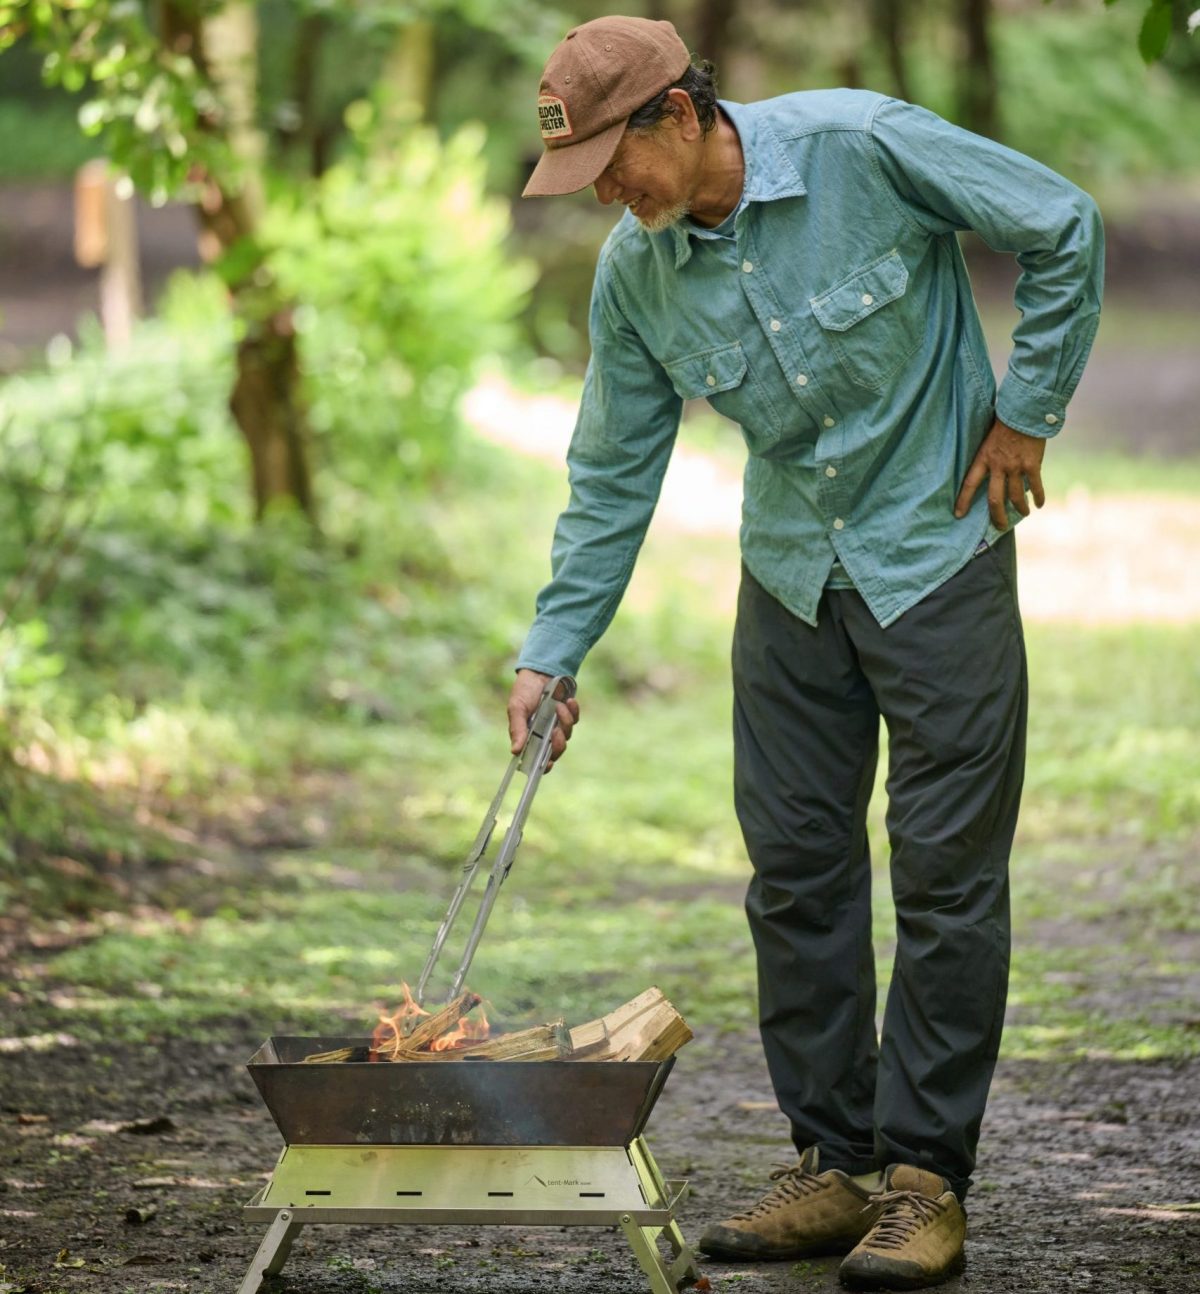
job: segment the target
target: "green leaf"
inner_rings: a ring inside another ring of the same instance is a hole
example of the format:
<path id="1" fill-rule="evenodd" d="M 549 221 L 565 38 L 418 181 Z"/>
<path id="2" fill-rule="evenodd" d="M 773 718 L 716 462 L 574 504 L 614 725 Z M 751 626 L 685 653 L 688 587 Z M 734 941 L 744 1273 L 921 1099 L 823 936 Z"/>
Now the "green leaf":
<path id="1" fill-rule="evenodd" d="M 1138 47 L 1143 60 L 1148 64 L 1157 61 L 1165 51 L 1172 30 L 1173 8 L 1169 0 L 1152 0 L 1141 27 L 1138 38 Z"/>
<path id="2" fill-rule="evenodd" d="M 91 100 L 80 107 L 78 114 L 78 123 L 84 134 L 95 135 L 101 130 L 107 115 L 107 105 L 101 100 Z"/>

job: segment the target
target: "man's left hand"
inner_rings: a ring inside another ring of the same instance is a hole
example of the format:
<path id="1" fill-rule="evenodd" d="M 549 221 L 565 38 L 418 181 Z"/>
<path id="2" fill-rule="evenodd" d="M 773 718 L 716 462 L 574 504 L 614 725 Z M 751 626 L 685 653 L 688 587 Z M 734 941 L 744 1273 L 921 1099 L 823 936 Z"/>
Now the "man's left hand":
<path id="1" fill-rule="evenodd" d="M 982 443 L 965 477 L 954 507 L 954 515 L 958 518 L 965 516 L 977 489 L 986 478 L 988 482 L 988 501 L 991 520 L 998 529 L 1006 530 L 1008 525 L 1005 504 L 1007 499 L 1023 517 L 1030 513 L 1026 492 L 1026 482 L 1037 507 L 1041 508 L 1046 501 L 1040 471 L 1046 440 L 1018 432 L 997 419 Z"/>

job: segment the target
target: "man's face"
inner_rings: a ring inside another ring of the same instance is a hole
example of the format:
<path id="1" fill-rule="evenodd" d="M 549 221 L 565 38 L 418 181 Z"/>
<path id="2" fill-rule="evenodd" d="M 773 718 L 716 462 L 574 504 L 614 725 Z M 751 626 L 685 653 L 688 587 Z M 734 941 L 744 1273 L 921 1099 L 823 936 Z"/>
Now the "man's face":
<path id="1" fill-rule="evenodd" d="M 651 131 L 626 133 L 609 165 L 594 182 L 596 197 L 605 206 L 617 200 L 628 208 L 649 232 L 660 232 L 687 215 L 698 178 L 699 154 L 669 117 Z"/>

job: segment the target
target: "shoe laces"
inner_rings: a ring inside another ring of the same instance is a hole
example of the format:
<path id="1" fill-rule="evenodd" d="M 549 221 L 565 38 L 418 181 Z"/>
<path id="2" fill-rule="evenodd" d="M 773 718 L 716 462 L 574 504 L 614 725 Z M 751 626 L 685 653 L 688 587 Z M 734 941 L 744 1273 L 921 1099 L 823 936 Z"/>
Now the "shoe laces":
<path id="1" fill-rule="evenodd" d="M 901 1249 L 917 1231 L 946 1210 L 949 1202 L 907 1190 L 894 1190 L 871 1194 L 866 1208 L 882 1206 L 883 1211 L 869 1234 L 870 1247 L 878 1249 Z"/>
<path id="2" fill-rule="evenodd" d="M 825 1184 L 819 1177 L 805 1170 L 801 1164 L 791 1165 L 777 1164 L 769 1177 L 776 1185 L 753 1206 L 733 1216 L 739 1219 L 748 1219 L 764 1215 L 823 1188 Z"/>

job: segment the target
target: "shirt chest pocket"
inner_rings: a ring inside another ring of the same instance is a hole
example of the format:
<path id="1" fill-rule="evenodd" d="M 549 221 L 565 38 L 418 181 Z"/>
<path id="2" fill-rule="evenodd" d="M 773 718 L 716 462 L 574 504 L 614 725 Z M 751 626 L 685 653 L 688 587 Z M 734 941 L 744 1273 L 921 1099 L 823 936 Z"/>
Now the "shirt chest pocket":
<path id="1" fill-rule="evenodd" d="M 716 411 L 738 423 L 751 452 L 761 451 L 779 440 L 780 424 L 777 414 L 754 378 L 740 343 L 735 343 L 698 352 L 675 360 L 665 361 L 663 366 L 676 392 L 685 400 L 705 398 Z"/>
<path id="2" fill-rule="evenodd" d="M 810 300 L 813 312 L 845 371 L 855 384 L 875 390 L 883 388 L 920 345 L 923 337 L 923 323 L 913 317 L 912 302 L 907 299 L 908 271 L 895 249 Z"/>

